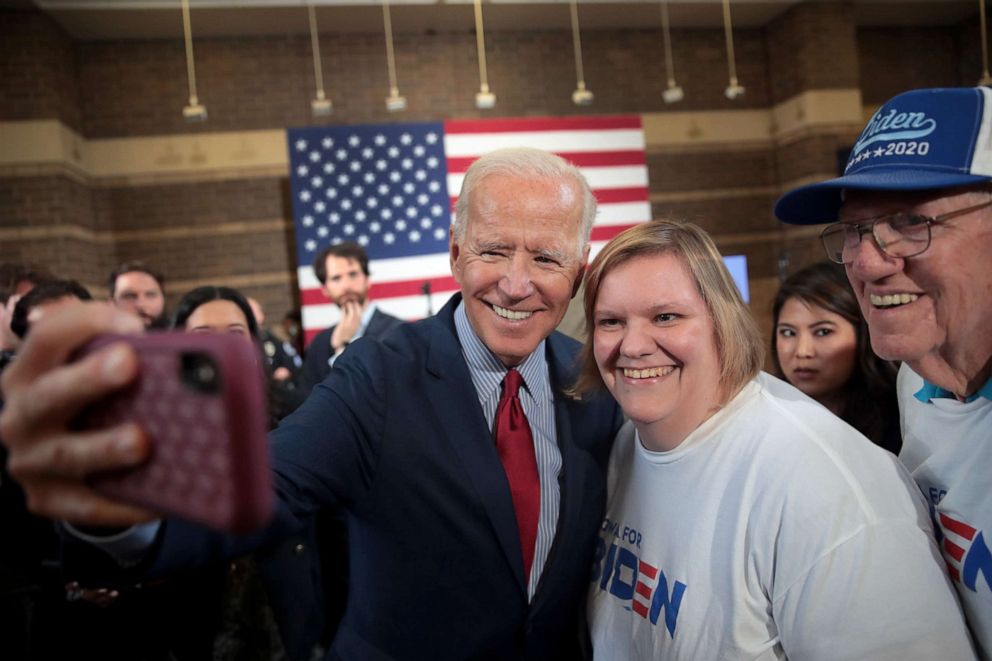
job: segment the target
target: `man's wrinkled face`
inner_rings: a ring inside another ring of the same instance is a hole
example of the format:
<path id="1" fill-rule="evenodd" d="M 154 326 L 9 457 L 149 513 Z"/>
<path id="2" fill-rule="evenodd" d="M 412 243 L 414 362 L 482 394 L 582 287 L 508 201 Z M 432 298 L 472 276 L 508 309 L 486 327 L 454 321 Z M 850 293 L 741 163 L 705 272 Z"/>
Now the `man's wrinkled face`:
<path id="1" fill-rule="evenodd" d="M 328 255 L 325 262 L 326 278 L 323 288 L 324 294 L 338 306 L 343 307 L 346 303 L 353 302 L 363 306 L 367 299 L 369 287 L 369 278 L 363 271 L 360 264 L 357 260 L 333 255 Z"/>
<path id="2" fill-rule="evenodd" d="M 472 192 L 464 235 L 460 240 L 451 231 L 450 254 L 452 272 L 462 291 L 466 313 L 474 331 L 487 347 L 507 366 L 517 365 L 525 359 L 559 324 L 576 289 L 588 256 L 588 245 L 579 253 L 582 204 L 581 192 L 573 181 L 553 178 L 525 178 L 495 173 L 481 180 Z"/>
<path id="3" fill-rule="evenodd" d="M 165 306 L 165 300 L 163 291 L 156 279 L 147 273 L 132 270 L 117 277 L 114 288 L 113 303 L 119 308 L 130 312 L 140 317 L 146 327 L 152 326 L 162 318 Z"/>
<path id="4" fill-rule="evenodd" d="M 907 362 L 919 372 L 921 360 L 937 359 L 950 364 L 960 363 L 961 356 L 977 359 L 987 350 L 992 319 L 992 213 L 986 208 L 931 226 L 931 246 L 922 254 L 907 258 L 891 258 L 882 253 L 869 234 L 863 238 L 852 261 L 845 266 L 870 331 L 872 348 L 882 358 Z M 933 217 L 987 201 L 990 195 L 988 191 L 973 188 L 915 194 L 891 192 L 848 191 L 840 216 L 841 222 L 853 222 L 897 211 L 906 211 Z"/>

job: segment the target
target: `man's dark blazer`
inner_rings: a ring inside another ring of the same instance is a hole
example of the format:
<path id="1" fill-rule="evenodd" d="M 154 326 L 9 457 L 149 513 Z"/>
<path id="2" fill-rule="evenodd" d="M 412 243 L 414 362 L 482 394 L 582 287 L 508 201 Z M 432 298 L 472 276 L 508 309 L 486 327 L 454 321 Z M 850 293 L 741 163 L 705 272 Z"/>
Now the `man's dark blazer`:
<path id="1" fill-rule="evenodd" d="M 330 371 L 329 360 L 331 356 L 330 338 L 336 327 L 335 325 L 317 334 L 307 347 L 300 382 L 300 386 L 303 393 L 308 394 L 315 386 L 323 381 Z M 375 339 L 379 339 L 394 328 L 403 324 L 403 320 L 383 312 L 377 308 L 374 312 L 363 335 Z"/>
<path id="2" fill-rule="evenodd" d="M 577 342 L 556 332 L 546 342 L 547 361 L 555 400 L 557 432 L 562 455 L 561 506 L 556 536 L 534 599 L 529 604 L 513 505 L 507 481 L 456 335 L 452 313 L 461 297 L 455 296 L 436 317 L 400 327 L 380 341 L 360 339 L 336 362 L 331 374 L 273 434 L 274 471 L 280 512 L 275 527 L 312 513 L 326 503 L 340 502 L 348 511 L 351 566 L 347 609 L 328 658 L 372 660 L 403 659 L 573 659 L 580 639 L 579 614 L 584 611 L 596 537 L 605 508 L 605 477 L 610 445 L 621 420 L 618 408 L 609 396 L 598 395 L 580 403 L 562 391 L 574 381 Z M 169 571 L 216 553 L 237 553 L 230 539 L 208 534 L 187 524 L 169 521 L 164 527 L 156 570 Z"/>

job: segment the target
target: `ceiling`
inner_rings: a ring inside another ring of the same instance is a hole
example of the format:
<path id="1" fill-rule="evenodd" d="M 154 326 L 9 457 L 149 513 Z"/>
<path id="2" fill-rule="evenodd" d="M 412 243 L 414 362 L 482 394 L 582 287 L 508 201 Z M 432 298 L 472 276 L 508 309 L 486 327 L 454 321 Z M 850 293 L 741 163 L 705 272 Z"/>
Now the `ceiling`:
<path id="1" fill-rule="evenodd" d="M 72 37 L 81 40 L 112 40 L 174 38 L 182 35 L 180 0 L 0 0 L 0 6 L 14 7 L 35 6 L 52 16 Z M 302 34 L 308 33 L 306 0 L 190 0 L 193 35 L 199 37 Z M 858 26 L 879 26 L 948 25 L 977 18 L 976 0 L 850 0 Z M 414 33 L 473 30 L 474 23 L 472 0 L 392 0 L 390 4 L 394 31 Z M 525 0 L 484 0 L 484 17 L 486 30 L 569 29 L 568 0 L 529 2 Z M 581 29 L 652 28 L 660 26 L 660 0 L 578 0 Z M 380 0 L 314 0 L 320 32 L 378 32 L 382 30 L 382 13 Z M 671 25 L 677 28 L 712 28 L 722 26 L 722 0 L 668 0 Z M 799 3 L 835 0 L 731 0 L 731 9 L 734 28 L 759 28 Z"/>

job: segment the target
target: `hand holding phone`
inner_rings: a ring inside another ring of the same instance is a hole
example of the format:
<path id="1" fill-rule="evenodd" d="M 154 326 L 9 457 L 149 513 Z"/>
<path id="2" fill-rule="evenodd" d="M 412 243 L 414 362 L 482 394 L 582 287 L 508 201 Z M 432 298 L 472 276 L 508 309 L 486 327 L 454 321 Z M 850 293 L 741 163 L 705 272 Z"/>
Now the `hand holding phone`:
<path id="1" fill-rule="evenodd" d="M 131 336 L 100 336 L 81 350 L 80 357 L 113 342 L 124 341 L 131 345 L 140 360 L 139 376 L 129 387 L 84 409 L 76 422 L 80 429 L 105 428 L 125 422 L 137 423 L 149 440 L 151 451 L 147 462 L 135 468 L 103 472 L 87 479 L 92 487 L 105 495 L 161 513 L 185 518 L 219 529 L 242 533 L 263 526 L 272 515 L 273 501 L 268 462 L 265 380 L 256 347 L 243 338 L 225 334 L 194 334 L 173 332 Z"/>

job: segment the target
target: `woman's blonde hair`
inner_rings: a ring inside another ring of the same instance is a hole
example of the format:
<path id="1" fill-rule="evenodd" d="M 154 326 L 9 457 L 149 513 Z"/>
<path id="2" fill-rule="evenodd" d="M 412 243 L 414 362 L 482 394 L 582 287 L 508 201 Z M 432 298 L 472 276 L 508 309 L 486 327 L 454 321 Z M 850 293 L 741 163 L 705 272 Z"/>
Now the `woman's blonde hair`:
<path id="1" fill-rule="evenodd" d="M 669 220 L 655 220 L 634 226 L 612 239 L 595 258 L 585 276 L 584 302 L 587 337 L 581 353 L 581 373 L 573 392 L 580 394 L 604 387 L 593 351 L 594 319 L 595 305 L 603 279 L 613 269 L 633 258 L 646 255 L 673 254 L 679 257 L 693 281 L 713 320 L 715 342 L 721 367 L 721 380 L 724 398 L 729 399 L 760 371 L 764 360 L 764 347 L 760 331 L 748 307 L 744 302 L 713 241 L 703 229 L 693 223 Z"/>

